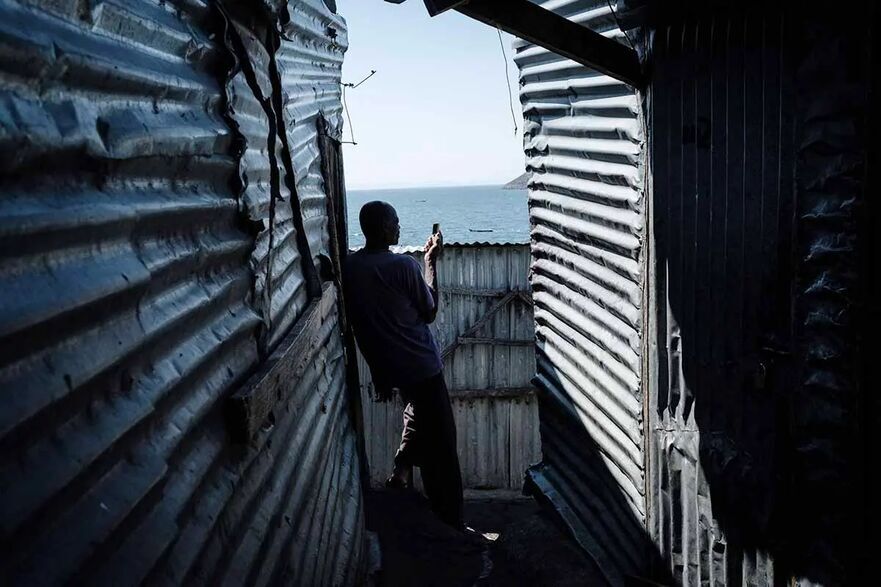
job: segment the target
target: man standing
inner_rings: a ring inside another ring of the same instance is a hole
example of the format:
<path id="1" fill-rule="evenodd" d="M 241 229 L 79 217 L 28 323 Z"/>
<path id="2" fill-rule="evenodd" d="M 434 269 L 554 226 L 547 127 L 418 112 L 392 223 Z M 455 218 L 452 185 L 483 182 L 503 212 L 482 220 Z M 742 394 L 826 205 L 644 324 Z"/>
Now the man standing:
<path id="1" fill-rule="evenodd" d="M 432 235 L 424 247 L 425 272 L 424 277 L 417 261 L 411 257 L 392 253 L 389 247 L 398 243 L 400 234 L 398 217 L 393 207 L 386 202 L 372 201 L 362 207 L 359 218 L 367 246 L 347 257 L 343 271 L 346 306 L 358 345 L 370 368 L 377 400 L 389 400 L 397 389 L 405 404 L 402 440 L 394 460 L 394 469 L 386 484 L 392 487 L 407 487 L 412 484 L 412 466 L 420 466 L 426 492 L 433 510 L 443 521 L 459 530 L 463 529 L 463 496 L 461 476 L 456 448 L 456 430 L 448 394 L 443 376 L 441 357 L 428 325 L 434 321 L 438 307 L 438 294 L 436 264 L 441 234 Z"/>

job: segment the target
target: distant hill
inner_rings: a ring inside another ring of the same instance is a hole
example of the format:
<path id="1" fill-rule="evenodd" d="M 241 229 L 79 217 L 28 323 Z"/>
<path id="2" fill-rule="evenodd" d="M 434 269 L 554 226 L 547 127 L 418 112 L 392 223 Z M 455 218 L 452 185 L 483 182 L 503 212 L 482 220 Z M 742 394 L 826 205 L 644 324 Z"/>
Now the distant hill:
<path id="1" fill-rule="evenodd" d="M 531 175 L 528 171 L 520 176 L 504 185 L 502 189 L 512 189 L 510 190 L 519 189 L 517 190 L 527 189 L 527 185 Z"/>

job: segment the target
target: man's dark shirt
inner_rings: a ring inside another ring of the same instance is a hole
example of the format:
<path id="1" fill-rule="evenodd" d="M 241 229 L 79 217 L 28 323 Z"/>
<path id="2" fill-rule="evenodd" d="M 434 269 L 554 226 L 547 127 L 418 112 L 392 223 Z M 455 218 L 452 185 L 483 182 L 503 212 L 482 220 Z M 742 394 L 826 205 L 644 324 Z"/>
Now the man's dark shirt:
<path id="1" fill-rule="evenodd" d="M 389 251 L 373 251 L 362 249 L 346 257 L 343 273 L 347 309 L 359 347 L 369 365 L 374 382 L 378 386 L 401 387 L 427 379 L 439 373 L 443 366 L 438 348 L 426 322 L 433 320 L 436 309 L 432 293 L 424 279 L 418 262 L 410 256 L 396 254 Z"/>

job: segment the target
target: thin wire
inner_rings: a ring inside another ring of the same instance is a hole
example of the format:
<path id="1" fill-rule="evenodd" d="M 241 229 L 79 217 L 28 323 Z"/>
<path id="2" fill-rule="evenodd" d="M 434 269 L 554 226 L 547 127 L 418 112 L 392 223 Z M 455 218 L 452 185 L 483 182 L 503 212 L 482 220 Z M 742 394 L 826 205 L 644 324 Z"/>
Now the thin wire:
<path id="1" fill-rule="evenodd" d="M 349 123 L 350 135 L 352 140 L 350 142 L 346 141 L 342 141 L 350 144 L 357 145 L 354 135 L 354 131 L 349 111 L 346 100 L 346 95 L 345 91 L 348 84 L 342 84 L 342 97 L 343 107 L 347 118 Z"/>
<path id="2" fill-rule="evenodd" d="M 372 77 L 376 72 L 376 70 L 371 70 L 370 74 L 357 83 L 341 83 L 342 97 L 343 106 L 349 125 L 351 141 L 342 141 L 340 143 L 357 145 L 358 144 L 355 140 L 354 131 L 349 109 L 346 102 L 346 95 L 345 91 L 347 87 L 354 89 L 358 87 Z"/>
<path id="3" fill-rule="evenodd" d="M 630 46 L 631 49 L 636 50 L 633 43 L 630 38 L 626 31 L 621 25 L 617 12 L 612 5 L 611 0 L 607 0 L 607 4 L 615 20 L 616 24 L 618 28 L 622 33 Z"/>
<path id="4" fill-rule="evenodd" d="M 349 83 L 345 83 L 342 85 L 349 87 L 354 88 L 352 89 L 356 88 L 365 82 L 373 76 L 376 72 L 376 70 L 371 70 L 370 74 L 369 74 L 364 78 L 362 80 L 355 84 Z"/>
<path id="5" fill-rule="evenodd" d="M 607 0 L 607 4 L 615 20 L 616 25 L 625 37 L 632 50 L 636 51 L 636 49 L 625 29 L 621 25 L 617 11 L 612 7 L 611 0 Z M 647 140 L 648 134 L 647 121 L 645 120 L 645 116 L 642 115 L 639 117 L 642 124 L 643 140 Z"/>
<path id="6" fill-rule="evenodd" d="M 514 134 L 518 134 L 518 126 L 516 116 L 514 110 L 513 99 L 509 73 L 509 66 L 500 30 L 497 27 L 497 32 L 504 63 L 505 65 L 505 76 L 508 92 L 510 110 L 514 127 Z"/>

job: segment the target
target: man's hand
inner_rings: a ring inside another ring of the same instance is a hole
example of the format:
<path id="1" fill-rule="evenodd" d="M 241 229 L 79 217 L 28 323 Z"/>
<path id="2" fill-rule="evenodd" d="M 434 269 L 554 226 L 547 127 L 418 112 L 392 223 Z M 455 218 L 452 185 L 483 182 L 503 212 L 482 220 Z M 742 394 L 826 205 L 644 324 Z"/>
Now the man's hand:
<path id="1" fill-rule="evenodd" d="M 431 263 L 435 263 L 443 242 L 442 237 L 442 233 L 439 232 L 430 236 L 426 243 L 423 250 L 426 264 Z"/>
<path id="2" fill-rule="evenodd" d="M 442 233 L 439 230 L 427 240 L 424 249 L 424 279 L 431 293 L 433 300 L 433 309 L 422 318 L 429 324 L 434 321 L 437 314 L 439 299 L 439 291 L 437 279 L 437 258 L 443 243 Z"/>

